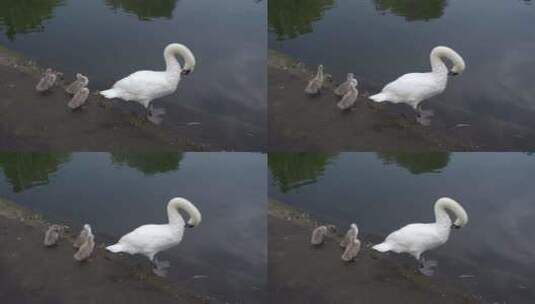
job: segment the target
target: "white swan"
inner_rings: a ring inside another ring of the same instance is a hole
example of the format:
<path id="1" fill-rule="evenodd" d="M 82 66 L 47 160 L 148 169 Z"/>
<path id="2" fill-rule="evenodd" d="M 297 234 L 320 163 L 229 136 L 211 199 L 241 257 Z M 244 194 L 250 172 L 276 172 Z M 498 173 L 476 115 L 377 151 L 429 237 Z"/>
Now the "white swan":
<path id="1" fill-rule="evenodd" d="M 319 64 L 316 75 L 309 82 L 305 89 L 305 93 L 310 95 L 314 95 L 320 93 L 321 90 L 323 85 L 324 79 L 323 69 L 323 65 Z"/>
<path id="2" fill-rule="evenodd" d="M 439 247 L 448 241 L 451 228 L 459 229 L 468 223 L 468 215 L 460 204 L 451 198 L 441 198 L 436 201 L 434 208 L 435 216 L 436 220 L 435 223 L 428 223 L 424 224 L 420 223 L 406 225 L 402 228 L 389 234 L 383 243 L 377 244 L 371 248 L 381 252 L 385 252 L 392 251 L 398 253 L 408 253 L 420 261 L 420 271 L 425 274 L 433 274 L 427 267 L 432 265 L 426 265 L 422 255 L 426 251 Z M 453 224 L 446 210 L 450 211 L 457 217 Z"/>
<path id="3" fill-rule="evenodd" d="M 111 89 L 100 92 L 100 94 L 109 99 L 118 98 L 128 101 L 134 101 L 139 103 L 145 107 L 147 111 L 147 118 L 152 122 L 157 124 L 161 122 L 160 114 L 164 114 L 163 109 L 152 109 L 151 101 L 171 94 L 175 92 L 181 79 L 181 75 L 187 75 L 194 70 L 196 63 L 194 55 L 186 46 L 176 43 L 168 45 L 164 51 L 164 56 L 166 67 L 166 71 L 138 71 L 116 82 Z M 175 55 L 180 55 L 184 61 L 184 66 L 182 67 L 176 58 Z"/>
<path id="4" fill-rule="evenodd" d="M 465 63 L 462 57 L 456 52 L 450 48 L 443 46 L 437 46 L 430 52 L 430 60 L 432 71 L 427 73 L 410 73 L 402 76 L 385 86 L 380 93 L 369 97 L 372 101 L 379 102 L 388 101 L 394 103 L 405 103 L 411 106 L 418 112 L 417 121 L 425 126 L 429 124 L 429 117 L 433 115 L 432 111 L 425 111 L 421 109 L 420 103 L 424 100 L 440 94 L 446 89 L 448 74 L 455 75 L 462 73 L 465 69 Z M 449 73 L 446 65 L 442 59 L 447 59 L 451 61 L 453 65 Z"/>
<path id="5" fill-rule="evenodd" d="M 167 206 L 167 211 L 169 222 L 168 224 L 151 224 L 140 226 L 131 232 L 124 235 L 116 244 L 106 247 L 107 250 L 115 253 L 124 252 L 130 254 L 141 254 L 146 256 L 152 263 L 154 267 L 154 272 L 159 275 L 165 275 L 165 269 L 169 266 L 168 262 L 159 262 L 156 257 L 156 254 L 177 245 L 181 242 L 185 227 L 191 228 L 197 226 L 201 221 L 201 214 L 197 208 L 189 201 L 183 198 L 176 197 L 170 200 Z M 190 217 L 187 224 L 178 211 L 179 209 L 184 210 Z"/>

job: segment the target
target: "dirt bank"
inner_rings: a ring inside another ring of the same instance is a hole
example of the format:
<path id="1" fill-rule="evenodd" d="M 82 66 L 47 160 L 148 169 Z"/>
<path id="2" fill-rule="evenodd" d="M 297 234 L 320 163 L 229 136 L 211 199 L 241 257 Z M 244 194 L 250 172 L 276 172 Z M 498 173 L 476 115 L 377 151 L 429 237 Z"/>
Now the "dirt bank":
<path id="1" fill-rule="evenodd" d="M 459 287 L 420 275 L 416 270 L 400 263 L 385 255 L 380 255 L 368 249 L 371 239 L 365 236 L 360 237 L 363 247 L 354 263 L 344 264 L 340 259 L 342 251 L 338 245 L 341 235 L 329 238 L 321 248 L 312 248 L 308 243 L 312 229 L 317 223 L 305 214 L 279 202 L 271 201 L 269 207 L 268 230 L 269 265 L 268 274 L 269 278 L 271 303 L 330 303 L 345 304 L 410 303 L 414 304 L 443 303 L 459 304 L 466 303 L 478 303 L 476 299 L 468 295 Z"/>
<path id="2" fill-rule="evenodd" d="M 304 65 L 289 57 L 274 51 L 270 51 L 268 61 L 268 97 L 269 113 L 268 117 L 269 147 L 270 151 L 283 150 L 301 151 L 308 150 L 333 151 L 380 151 L 395 150 L 418 151 L 522 151 L 535 149 L 535 130 L 499 121 L 489 117 L 482 117 L 476 121 L 470 120 L 470 116 L 462 110 L 449 107 L 435 101 L 426 104 L 424 108 L 434 110 L 435 115 L 432 119 L 432 126 L 426 127 L 415 123 L 415 112 L 405 105 L 381 104 L 372 103 L 367 97 L 381 88 L 380 84 L 368 83 L 364 80 L 359 79 L 359 98 L 353 110 L 342 113 L 336 106 L 337 98 L 332 92 L 338 80 L 329 81 L 320 96 L 310 97 L 305 95 L 303 91 L 308 81 L 313 75 Z"/>
<path id="3" fill-rule="evenodd" d="M 97 95 L 92 91 L 90 97 L 82 109 L 72 112 L 66 105 L 69 99 L 63 89 L 74 76 L 62 81 L 48 94 L 38 94 L 34 88 L 43 71 L 19 55 L 0 47 L 0 149 L 33 150 L 109 151 L 116 150 L 141 151 L 170 151 L 185 150 L 190 151 L 251 150 L 264 148 L 264 131 L 233 121 L 229 123 L 227 118 L 216 117 L 183 106 L 177 119 L 182 123 L 174 123 L 164 118 L 164 122 L 158 126 L 149 123 L 143 117 L 143 109 L 132 103 L 121 102 L 113 103 Z"/>
<path id="4" fill-rule="evenodd" d="M 59 246 L 52 248 L 46 248 L 41 245 L 47 224 L 40 216 L 11 202 L 0 199 L 0 242 L 3 246 L 0 250 L 0 303 L 74 303 L 176 303 L 190 304 L 205 303 L 222 303 L 208 297 L 193 295 L 187 288 L 181 288 L 153 275 L 146 263 L 134 264 L 133 260 L 125 256 L 114 255 L 107 253 L 97 235 L 97 247 L 93 256 L 87 263 L 79 264 L 73 260 L 74 251 L 72 247 L 73 233 L 68 231 L 67 238 L 60 242 Z"/>

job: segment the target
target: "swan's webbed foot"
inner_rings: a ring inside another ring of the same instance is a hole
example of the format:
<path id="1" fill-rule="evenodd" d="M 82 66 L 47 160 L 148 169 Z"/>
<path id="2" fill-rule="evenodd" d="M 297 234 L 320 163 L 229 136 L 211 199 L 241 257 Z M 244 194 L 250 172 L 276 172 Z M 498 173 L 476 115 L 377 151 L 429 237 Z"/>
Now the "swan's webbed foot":
<path id="1" fill-rule="evenodd" d="M 159 261 L 155 256 L 154 259 L 151 261 L 153 266 L 156 268 L 161 269 L 165 269 L 170 267 L 171 265 L 169 261 Z"/>
<path id="2" fill-rule="evenodd" d="M 157 261 L 157 267 L 160 269 L 165 269 L 170 268 L 171 264 L 169 261 Z"/>
<path id="3" fill-rule="evenodd" d="M 432 110 L 424 110 L 420 108 L 419 112 L 421 116 L 427 117 L 431 117 L 434 116 L 434 111 Z"/>
<path id="4" fill-rule="evenodd" d="M 163 118 L 162 116 L 166 113 L 165 109 L 161 108 L 154 108 L 151 104 L 147 110 L 147 119 L 151 122 L 157 125 L 161 124 Z"/>
<path id="5" fill-rule="evenodd" d="M 168 272 L 166 269 L 162 269 L 154 268 L 152 270 L 154 274 L 160 277 L 162 277 L 162 278 L 167 276 Z"/>
<path id="6" fill-rule="evenodd" d="M 417 115 L 416 120 L 420 125 L 425 126 L 430 126 L 431 124 L 431 120 L 427 117 L 418 116 Z"/>
<path id="7" fill-rule="evenodd" d="M 422 125 L 424 126 L 428 126 L 431 125 L 431 120 L 430 118 L 434 115 L 434 111 L 432 110 L 424 110 L 420 107 L 419 107 L 416 109 L 417 113 L 416 121 Z"/>
<path id="8" fill-rule="evenodd" d="M 167 270 L 170 266 L 171 265 L 169 261 L 160 261 L 156 258 L 154 258 L 151 262 L 153 266 L 153 268 L 152 270 L 155 275 L 162 277 L 166 277 L 168 272 Z"/>
<path id="9" fill-rule="evenodd" d="M 419 262 L 420 262 L 419 268 L 419 272 L 426 276 L 430 277 L 434 275 L 435 272 L 434 267 L 435 269 L 438 265 L 437 261 L 433 260 L 425 260 L 422 256 Z"/>

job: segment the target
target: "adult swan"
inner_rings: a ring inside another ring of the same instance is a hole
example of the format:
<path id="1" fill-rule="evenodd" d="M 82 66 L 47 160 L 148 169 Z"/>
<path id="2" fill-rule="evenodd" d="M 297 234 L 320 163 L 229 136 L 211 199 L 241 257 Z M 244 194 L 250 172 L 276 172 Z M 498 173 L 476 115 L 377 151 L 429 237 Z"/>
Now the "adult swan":
<path id="1" fill-rule="evenodd" d="M 462 57 L 456 52 L 450 48 L 443 46 L 437 46 L 430 52 L 430 60 L 432 71 L 427 73 L 411 73 L 403 75 L 383 88 L 381 93 L 368 97 L 376 102 L 381 102 L 388 101 L 394 103 L 405 103 L 414 108 L 417 112 L 417 121 L 423 125 L 430 125 L 429 117 L 433 115 L 433 111 L 425 111 L 421 109 L 420 104 L 423 100 L 433 97 L 443 92 L 447 86 L 448 75 L 457 75 L 461 73 L 465 70 L 465 63 Z M 447 66 L 442 59 L 447 59 L 451 61 L 453 66 L 449 72 Z"/>
<path id="2" fill-rule="evenodd" d="M 118 98 L 128 101 L 134 101 L 139 103 L 144 106 L 147 111 L 147 117 L 152 123 L 159 124 L 161 121 L 161 115 L 165 113 L 162 109 L 154 109 L 151 104 L 152 100 L 169 95 L 175 92 L 181 79 L 181 75 L 187 75 L 194 70 L 196 62 L 194 55 L 186 46 L 176 43 L 168 45 L 164 51 L 164 56 L 166 67 L 166 71 L 138 71 L 116 82 L 111 89 L 99 92 L 100 94 L 109 99 Z M 185 62 L 182 68 L 175 55 L 181 56 Z"/>
<path id="3" fill-rule="evenodd" d="M 458 229 L 462 227 L 468 222 L 468 218 L 467 214 L 461 205 L 451 198 L 441 198 L 434 204 L 434 209 L 436 221 L 433 223 L 420 224 L 422 223 L 410 224 L 388 235 L 383 243 L 371 247 L 377 251 L 384 252 L 392 251 L 398 253 L 408 253 L 420 261 L 420 270 L 423 274 L 432 275 L 433 271 L 429 268 L 437 263 L 426 263 L 422 255 L 426 251 L 439 247 L 448 241 L 451 228 Z M 457 217 L 453 224 L 446 210 L 450 211 Z"/>
<path id="4" fill-rule="evenodd" d="M 177 245 L 181 242 L 185 228 L 189 228 L 197 226 L 201 221 L 201 215 L 198 209 L 189 201 L 183 198 L 176 197 L 169 201 L 167 207 L 167 211 L 169 222 L 168 224 L 150 224 L 141 226 L 121 237 L 116 244 L 106 247 L 107 250 L 116 253 L 122 252 L 130 254 L 141 254 L 146 256 L 153 264 L 153 270 L 157 275 L 164 276 L 166 272 L 165 269 L 169 267 L 169 263 L 164 261 L 160 262 L 156 259 L 156 254 Z M 190 217 L 187 223 L 183 219 L 178 210 L 184 210 Z"/>

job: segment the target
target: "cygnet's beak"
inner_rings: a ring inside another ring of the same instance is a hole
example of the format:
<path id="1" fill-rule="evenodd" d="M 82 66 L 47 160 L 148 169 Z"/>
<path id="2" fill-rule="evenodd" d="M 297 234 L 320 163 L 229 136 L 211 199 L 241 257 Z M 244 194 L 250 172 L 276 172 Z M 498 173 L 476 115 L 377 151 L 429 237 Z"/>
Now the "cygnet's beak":
<path id="1" fill-rule="evenodd" d="M 185 69 L 181 71 L 181 75 L 189 75 L 191 72 L 191 70 L 187 69 Z"/>
<path id="2" fill-rule="evenodd" d="M 187 228 L 191 228 L 195 227 L 195 226 L 189 223 L 186 223 L 185 226 Z"/>
<path id="3" fill-rule="evenodd" d="M 452 229 L 460 229 L 461 227 L 461 226 L 453 224 L 451 226 Z"/>
<path id="4" fill-rule="evenodd" d="M 452 76 L 456 76 L 460 74 L 458 72 L 450 71 L 449 71 L 448 75 Z"/>

